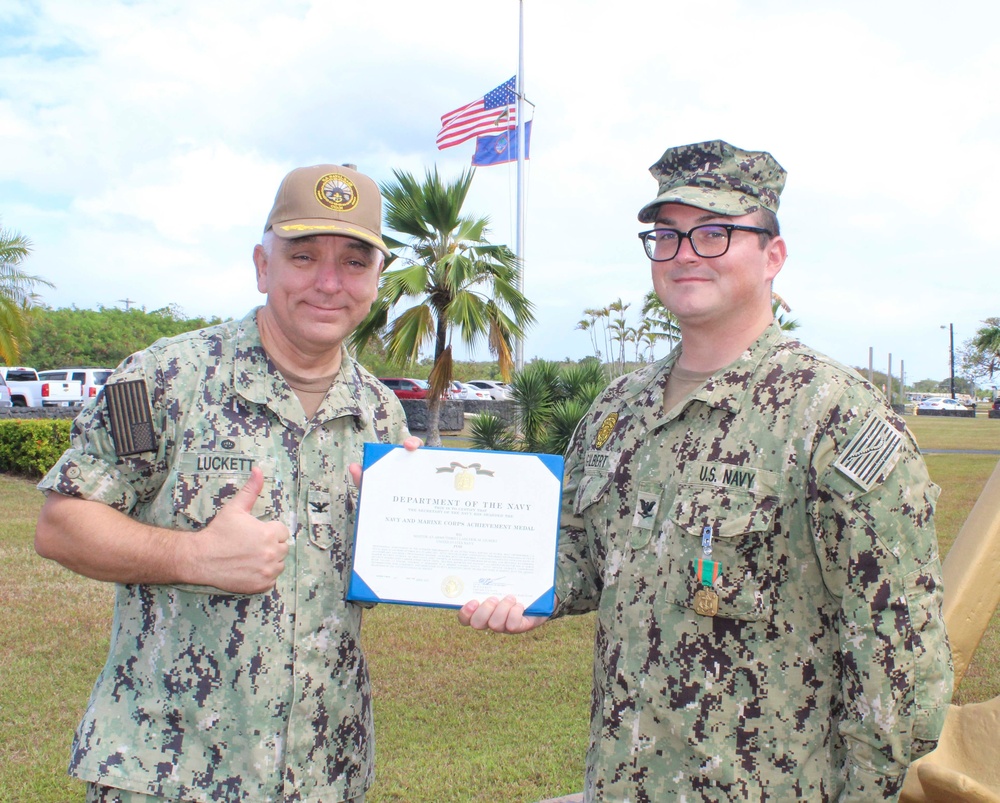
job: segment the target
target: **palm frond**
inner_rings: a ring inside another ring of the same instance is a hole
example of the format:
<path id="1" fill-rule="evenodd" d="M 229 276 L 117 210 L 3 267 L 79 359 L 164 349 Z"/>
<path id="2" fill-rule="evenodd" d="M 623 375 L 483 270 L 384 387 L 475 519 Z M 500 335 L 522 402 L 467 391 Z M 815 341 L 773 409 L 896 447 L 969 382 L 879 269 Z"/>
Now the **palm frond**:
<path id="1" fill-rule="evenodd" d="M 475 416 L 471 419 L 469 438 L 474 448 L 484 450 L 507 451 L 523 451 L 521 444 L 501 418 L 491 413 L 483 413 Z"/>
<path id="2" fill-rule="evenodd" d="M 513 336 L 511 332 L 491 322 L 488 337 L 490 353 L 496 358 L 501 375 L 505 382 L 510 381 L 514 365 L 514 358 L 512 352 L 512 342 Z"/>
<path id="3" fill-rule="evenodd" d="M 553 406 L 542 446 L 542 451 L 552 454 L 565 454 L 577 426 L 589 408 L 589 403 L 576 399 L 567 399 L 559 402 Z"/>
<path id="4" fill-rule="evenodd" d="M 10 365 L 17 364 L 22 350 L 26 343 L 28 328 L 28 321 L 25 308 L 0 294 L 0 361 Z"/>
<path id="5" fill-rule="evenodd" d="M 381 343 L 382 336 L 387 324 L 391 304 L 388 299 L 380 296 L 374 303 L 368 315 L 349 337 L 349 345 L 353 353 L 360 355 L 365 351 L 375 342 Z"/>
<path id="6" fill-rule="evenodd" d="M 19 233 L 9 229 L 0 228 L 0 266 L 8 266 L 16 267 L 28 256 L 33 247 L 31 240 Z"/>
<path id="7" fill-rule="evenodd" d="M 606 378 L 603 366 L 595 360 L 571 365 L 561 373 L 561 380 L 566 392 L 566 398 L 586 400 L 588 405 L 596 397 L 596 393 L 592 394 L 596 385 L 598 394 L 606 382 Z"/>
<path id="8" fill-rule="evenodd" d="M 384 295 L 393 305 L 405 297 L 419 297 L 427 293 L 428 285 L 428 272 L 426 266 L 420 263 L 408 263 L 384 273 L 381 280 L 380 295 Z"/>
<path id="9" fill-rule="evenodd" d="M 28 256 L 33 246 L 28 238 L 12 230 L 0 228 L 0 359 L 10 364 L 17 362 L 22 348 L 27 345 L 30 323 L 29 309 L 40 300 L 35 290 L 40 286 L 55 287 L 52 283 L 40 277 L 25 273 L 20 266 Z"/>
<path id="10" fill-rule="evenodd" d="M 437 399 L 443 396 L 446 392 L 453 378 L 453 371 L 452 350 L 450 344 L 443 351 L 440 356 L 436 359 L 429 378 L 430 389 L 429 397 Z"/>
<path id="11" fill-rule="evenodd" d="M 435 330 L 434 318 L 430 308 L 426 305 L 418 305 L 405 311 L 390 324 L 387 345 L 387 352 L 392 361 L 399 364 L 413 364 L 419 359 L 419 347 L 433 338 Z"/>
<path id="12" fill-rule="evenodd" d="M 512 377 L 511 384 L 512 395 L 517 411 L 521 434 L 528 451 L 538 451 L 544 440 L 546 426 L 552 407 L 559 399 L 559 391 L 558 382 L 553 380 L 552 372 L 557 369 L 553 364 L 542 361 L 537 361 L 530 364 L 523 370 Z"/>

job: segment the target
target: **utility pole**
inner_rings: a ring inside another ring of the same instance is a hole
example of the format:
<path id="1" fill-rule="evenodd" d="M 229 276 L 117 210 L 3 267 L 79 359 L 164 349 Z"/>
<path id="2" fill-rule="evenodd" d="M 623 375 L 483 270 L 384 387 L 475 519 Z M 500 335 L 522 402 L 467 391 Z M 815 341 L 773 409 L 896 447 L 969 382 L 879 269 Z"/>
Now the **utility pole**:
<path id="1" fill-rule="evenodd" d="M 892 381 L 893 377 L 892 372 L 892 356 L 889 352 L 888 359 L 888 368 L 886 377 L 887 387 L 887 396 L 890 406 L 892 405 Z"/>
<path id="2" fill-rule="evenodd" d="M 947 328 L 949 329 L 949 339 L 950 343 L 949 347 L 950 359 L 950 395 L 952 399 L 955 399 L 955 378 L 954 355 L 954 338 L 953 323 L 949 323 Z M 946 328 L 943 324 L 940 328 Z"/>
<path id="3" fill-rule="evenodd" d="M 119 299 L 118 302 L 125 304 L 125 310 L 129 312 L 131 303 L 134 303 L 134 300 L 127 298 L 123 299 Z"/>
<path id="4" fill-rule="evenodd" d="M 517 278 L 517 288 L 520 293 L 524 294 L 525 246 L 525 234 L 524 230 L 525 220 L 523 179 L 525 148 L 525 125 L 523 119 L 523 104 L 525 89 L 523 43 L 524 16 L 523 11 L 523 0 L 519 0 L 519 31 L 516 109 L 516 123 L 515 134 L 517 139 L 516 186 L 516 244 L 515 249 L 519 262 L 519 270 Z M 518 336 L 515 342 L 515 371 L 520 372 L 524 366 L 524 336 Z"/>

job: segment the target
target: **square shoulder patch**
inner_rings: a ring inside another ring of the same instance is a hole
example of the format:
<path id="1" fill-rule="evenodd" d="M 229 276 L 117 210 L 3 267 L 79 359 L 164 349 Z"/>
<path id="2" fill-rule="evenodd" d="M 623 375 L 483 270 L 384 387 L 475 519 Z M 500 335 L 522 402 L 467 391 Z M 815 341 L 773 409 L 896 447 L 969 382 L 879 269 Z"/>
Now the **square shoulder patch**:
<path id="1" fill-rule="evenodd" d="M 835 460 L 834 467 L 864 490 L 869 491 L 881 473 L 887 466 L 891 468 L 902 441 L 902 434 L 881 416 L 872 413 L 841 455 Z"/>
<path id="2" fill-rule="evenodd" d="M 120 457 L 156 450 L 156 438 L 152 426 L 152 416 L 145 383 L 142 379 L 104 385 L 104 390 L 111 430 L 111 434 L 115 444 L 116 454 Z"/>

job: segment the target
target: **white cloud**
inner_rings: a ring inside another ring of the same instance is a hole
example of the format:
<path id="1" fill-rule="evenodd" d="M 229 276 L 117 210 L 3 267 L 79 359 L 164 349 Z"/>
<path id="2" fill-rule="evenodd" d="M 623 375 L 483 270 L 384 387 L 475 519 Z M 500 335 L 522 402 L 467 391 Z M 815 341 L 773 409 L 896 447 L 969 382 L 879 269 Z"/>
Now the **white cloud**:
<path id="1" fill-rule="evenodd" d="M 236 154 L 218 142 L 209 146 L 175 153 L 167 159 L 154 159 L 134 164 L 129 174 L 103 188 L 100 194 L 92 197 L 80 196 L 74 204 L 74 210 L 109 229 L 114 228 L 114 218 L 125 216 L 149 225 L 160 235 L 181 243 L 197 245 L 205 238 L 234 227 L 245 227 L 250 220 L 264 219 L 270 204 L 267 194 L 269 188 L 275 188 L 286 168 L 264 161 L 255 154 Z"/>
<path id="2" fill-rule="evenodd" d="M 527 356 L 580 357 L 590 350 L 587 336 L 573 328 L 585 309 L 622 298 L 638 307 L 650 281 L 636 236 L 635 212 L 656 190 L 647 168 L 667 146 L 721 137 L 742 147 L 769 149 L 790 172 L 781 213 L 791 257 L 777 284 L 802 323 L 802 339 L 848 363 L 867 362 L 867 348 L 906 359 L 910 376 L 942 375 L 940 323 L 954 322 L 959 343 L 996 309 L 1000 281 L 993 266 L 992 197 L 1000 181 L 998 109 L 993 99 L 1000 74 L 1000 56 L 993 41 L 1000 10 L 981 2 L 964 14 L 944 14 L 927 0 L 842 1 L 834 9 L 791 5 L 780 0 L 724 0 L 711 8 L 633 0 L 615 5 L 584 0 L 573 4 L 525 3 L 526 95 L 536 104 L 534 141 L 527 173 L 527 290 L 538 306 L 539 324 L 528 340 Z M 298 164 L 351 161 L 382 181 L 396 168 L 421 173 L 435 163 L 446 176 L 468 166 L 472 144 L 439 152 L 433 147 L 440 114 L 478 96 L 517 70 L 517 5 L 440 0 L 433 7 L 396 0 L 354 5 L 308 0 L 275 5 L 258 0 L 128 2 L 112 0 L 34 0 L 4 5 L 0 19 L 0 217 L 37 244 L 29 268 L 57 283 L 49 304 L 90 306 L 129 297 L 150 308 L 176 302 L 191 314 L 237 316 L 258 301 L 249 257 L 282 172 Z M 495 238 L 514 243 L 514 168 L 496 167 L 479 170 L 467 208 L 492 217 Z"/>

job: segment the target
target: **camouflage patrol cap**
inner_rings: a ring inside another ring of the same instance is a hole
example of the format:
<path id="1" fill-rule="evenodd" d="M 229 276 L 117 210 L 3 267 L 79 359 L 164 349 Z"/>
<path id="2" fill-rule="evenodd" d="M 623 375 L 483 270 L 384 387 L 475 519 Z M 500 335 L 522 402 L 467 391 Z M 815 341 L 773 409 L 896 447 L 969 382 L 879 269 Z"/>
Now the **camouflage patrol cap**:
<path id="1" fill-rule="evenodd" d="M 389 257 L 389 250 L 381 236 L 381 196 L 375 181 L 349 167 L 324 164 L 294 169 L 282 180 L 266 223 L 264 231 L 272 230 L 281 239 L 291 239 L 320 234 L 347 236 L 371 244 Z"/>
<path id="2" fill-rule="evenodd" d="M 727 216 L 750 214 L 762 207 L 776 213 L 779 205 L 779 196 L 785 184 L 786 172 L 769 153 L 741 150 L 720 139 L 668 149 L 655 164 L 650 167 L 650 172 L 659 183 L 658 196 L 639 211 L 638 220 L 644 223 L 653 223 L 658 205 L 666 203 L 679 203 Z"/>

